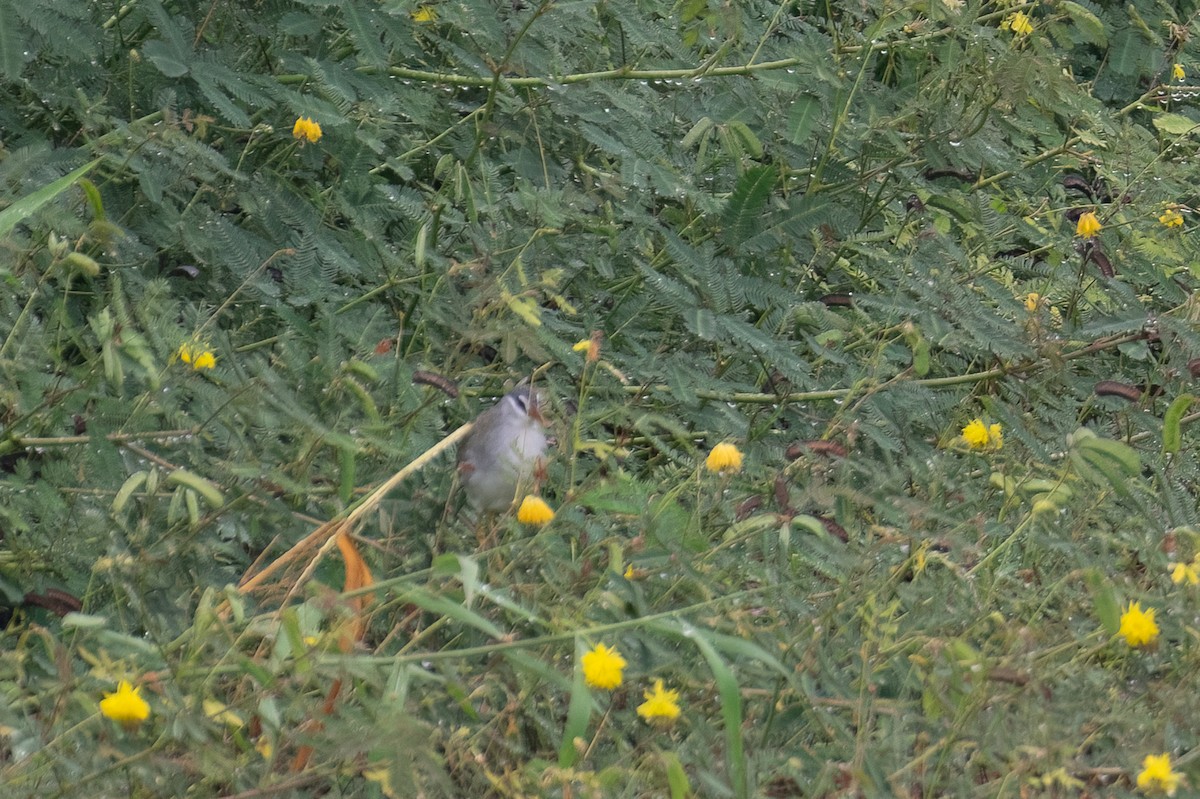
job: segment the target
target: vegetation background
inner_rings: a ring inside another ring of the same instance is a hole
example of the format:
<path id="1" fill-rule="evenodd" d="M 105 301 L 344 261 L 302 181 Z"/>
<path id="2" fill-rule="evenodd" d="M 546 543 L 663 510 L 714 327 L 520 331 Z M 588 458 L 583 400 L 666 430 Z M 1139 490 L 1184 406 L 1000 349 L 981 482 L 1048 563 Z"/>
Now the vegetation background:
<path id="1" fill-rule="evenodd" d="M 1197 301 L 1197 4 L 1155 2 L 575 0 L 314 0 L 249 2 L 0 0 L 0 562 L 12 619 L 0 645 L 0 779 L 5 797 L 741 797 L 1132 796 L 1144 756 L 1166 752 L 1191 786 L 1199 786 L 1200 590 L 1170 575 L 1200 552 L 1191 396 L 1200 366 Z M 535 531 L 509 520 L 487 535 L 446 509 L 453 459 L 442 454 L 367 508 L 353 532 L 289 559 L 283 553 L 472 417 L 521 376 L 534 374 L 551 396 L 557 441 L 543 493 L 558 517 Z M 578 656 L 602 642 L 625 656 L 624 684 L 611 693 L 587 687 Z M 100 715 L 97 702 L 124 678 L 137 686 L 152 715 L 126 730 Z M 1119 612 L 1131 601 L 1156 610 L 1161 636 L 1137 649 L 1117 635 Z M 636 714 L 643 692 L 657 679 L 679 693 L 680 717 L 654 726 Z M 708 473 L 703 458 L 716 442 L 734 442 L 746 456 L 741 472 Z M 1004 446 L 970 447 L 959 434 L 973 418 L 1001 428 Z M 317 122 L 321 136 L 292 137 L 298 118 Z M 1076 235 L 1087 211 L 1102 229 Z"/>

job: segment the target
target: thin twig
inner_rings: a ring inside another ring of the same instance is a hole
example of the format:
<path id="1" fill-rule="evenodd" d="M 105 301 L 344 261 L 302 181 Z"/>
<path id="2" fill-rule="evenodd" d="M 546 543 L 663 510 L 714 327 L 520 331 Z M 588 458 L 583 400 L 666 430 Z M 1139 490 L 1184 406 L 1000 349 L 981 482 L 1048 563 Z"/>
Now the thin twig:
<path id="1" fill-rule="evenodd" d="M 465 437 L 474 424 L 469 421 L 423 453 L 366 496 L 342 516 L 336 517 L 321 525 L 258 573 L 252 576 L 247 572 L 238 588 L 240 593 L 246 594 L 259 588 L 267 579 L 308 550 L 322 545 L 341 529 L 351 532 L 363 517 L 374 510 L 389 492 L 406 479 L 420 470 L 446 450 Z M 320 561 L 320 553 L 314 560 Z"/>

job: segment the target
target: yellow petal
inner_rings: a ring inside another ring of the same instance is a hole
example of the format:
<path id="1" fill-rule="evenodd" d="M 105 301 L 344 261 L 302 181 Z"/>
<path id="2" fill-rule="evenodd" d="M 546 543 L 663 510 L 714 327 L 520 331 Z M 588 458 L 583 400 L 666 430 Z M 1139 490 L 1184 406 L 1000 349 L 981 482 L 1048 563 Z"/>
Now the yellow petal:
<path id="1" fill-rule="evenodd" d="M 523 500 L 517 512 L 518 521 L 525 525 L 538 526 L 545 525 L 554 519 L 555 513 L 547 503 L 539 497 L 528 494 Z"/>

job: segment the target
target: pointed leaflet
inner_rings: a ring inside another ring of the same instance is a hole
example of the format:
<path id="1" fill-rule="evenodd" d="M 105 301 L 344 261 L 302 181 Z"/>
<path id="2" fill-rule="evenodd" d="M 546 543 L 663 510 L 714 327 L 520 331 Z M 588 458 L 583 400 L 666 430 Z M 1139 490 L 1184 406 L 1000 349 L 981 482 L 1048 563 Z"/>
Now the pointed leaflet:
<path id="1" fill-rule="evenodd" d="M 713 675 L 721 702 L 721 708 L 726 740 L 726 758 L 734 795 L 740 799 L 750 796 L 746 760 L 742 735 L 743 714 L 740 688 L 732 671 L 706 637 L 706 631 L 690 627 L 690 637 L 706 660 Z"/>
<path id="2" fill-rule="evenodd" d="M 560 745 L 558 759 L 559 768 L 568 769 L 572 767 L 581 753 L 575 744 L 576 739 L 582 739 L 587 730 L 587 725 L 595 702 L 586 685 L 582 669 L 577 666 L 575 672 L 562 739 Z M 577 642 L 575 662 L 579 663 L 583 654 L 588 648 L 581 642 Z"/>
<path id="3" fill-rule="evenodd" d="M 16 81 L 24 67 L 24 48 L 25 39 L 21 36 L 22 30 L 18 28 L 15 12 L 9 7 L 4 4 L 0 4 L 0 76 Z"/>
<path id="4" fill-rule="evenodd" d="M 773 166 L 761 166 L 747 170 L 739 179 L 727 203 L 722 216 L 722 220 L 726 242 L 730 247 L 736 247 L 757 233 L 760 229 L 763 208 L 776 181 L 777 173 Z"/>
<path id="5" fill-rule="evenodd" d="M 0 239 L 4 238 L 21 221 L 35 212 L 74 184 L 77 180 L 99 164 L 102 159 L 96 159 L 82 166 L 70 173 L 23 197 L 0 212 Z"/>

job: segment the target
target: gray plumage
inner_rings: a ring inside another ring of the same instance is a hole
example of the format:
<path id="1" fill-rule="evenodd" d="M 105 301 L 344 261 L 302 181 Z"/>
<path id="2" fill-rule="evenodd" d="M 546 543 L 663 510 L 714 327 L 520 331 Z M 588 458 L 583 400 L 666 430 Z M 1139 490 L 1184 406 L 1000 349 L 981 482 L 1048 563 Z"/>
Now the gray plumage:
<path id="1" fill-rule="evenodd" d="M 507 510 L 517 498 L 518 491 L 528 487 L 547 445 L 543 418 L 540 411 L 538 393 L 527 386 L 521 386 L 503 397 L 497 404 L 480 414 L 458 451 L 458 468 L 462 484 L 472 505 L 481 512 L 501 512 Z"/>

